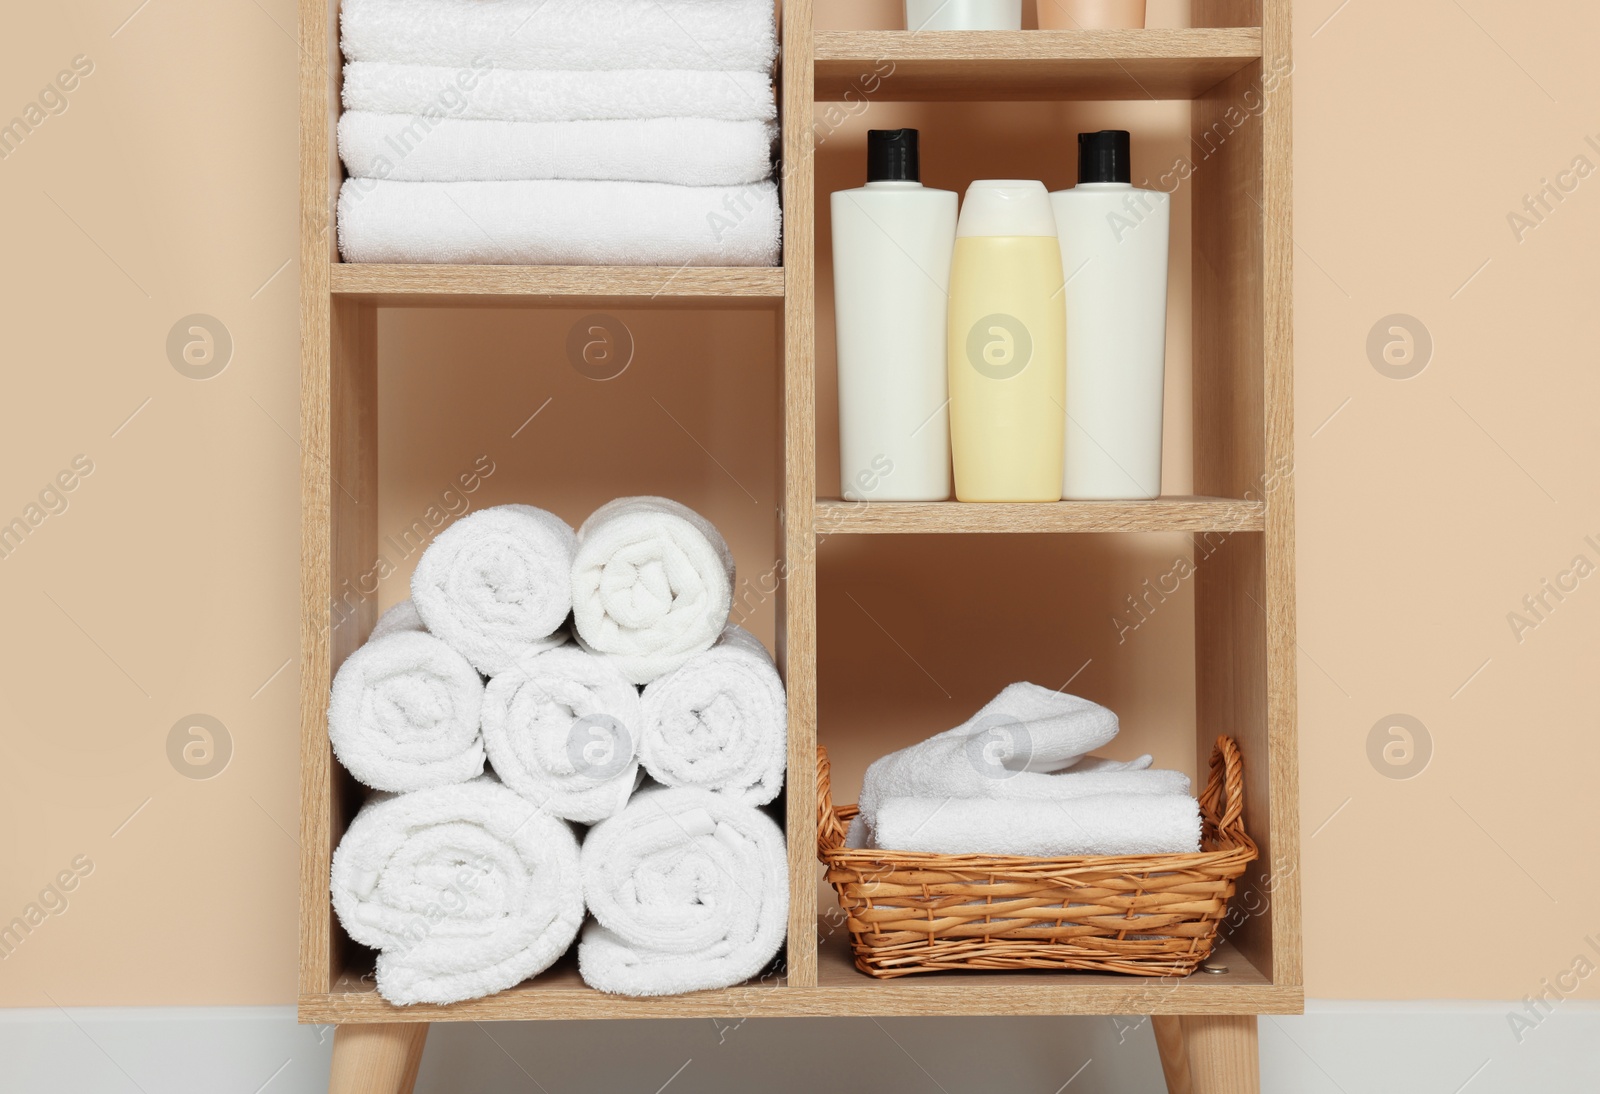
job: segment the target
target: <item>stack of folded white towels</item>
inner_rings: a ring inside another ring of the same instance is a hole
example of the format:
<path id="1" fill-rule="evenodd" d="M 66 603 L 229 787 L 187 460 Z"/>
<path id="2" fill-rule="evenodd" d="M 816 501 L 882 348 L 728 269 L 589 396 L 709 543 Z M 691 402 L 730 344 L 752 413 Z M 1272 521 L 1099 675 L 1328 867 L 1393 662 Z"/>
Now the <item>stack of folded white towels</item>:
<path id="1" fill-rule="evenodd" d="M 773 0 L 343 0 L 341 22 L 344 73 L 338 142 L 347 173 L 337 209 L 340 248 L 346 262 L 771 266 L 779 260 L 780 210 L 773 170 L 776 106 L 772 76 L 776 45 Z"/>
<path id="2" fill-rule="evenodd" d="M 1125 763 L 1090 756 L 1116 738 L 1120 721 L 1109 708 L 1027 682 L 1008 687 L 964 724 L 873 762 L 865 775 L 858 814 L 847 836 L 848 847 L 934 853 L 1045 857 L 1110 856 L 1195 852 L 1200 848 L 1201 819 L 1187 774 L 1153 768 L 1149 754 Z"/>
<path id="3" fill-rule="evenodd" d="M 451 525 L 425 551 L 412 578 L 412 598 L 384 613 L 368 642 L 345 661 L 334 679 L 328 721 L 334 752 L 354 777 L 377 791 L 351 824 L 335 853 L 331 883 L 334 908 L 351 938 L 378 951 L 377 990 L 393 1004 L 449 1003 L 502 991 L 550 967 L 581 933 L 579 972 L 597 990 L 633 995 L 662 995 L 729 986 L 758 975 L 778 955 L 787 927 L 788 879 L 783 832 L 763 810 L 781 790 L 786 756 L 786 697 L 774 664 L 760 642 L 729 621 L 735 565 L 721 534 L 697 513 L 665 498 L 624 498 L 600 507 L 577 532 L 554 514 L 519 504 L 480 510 Z"/>

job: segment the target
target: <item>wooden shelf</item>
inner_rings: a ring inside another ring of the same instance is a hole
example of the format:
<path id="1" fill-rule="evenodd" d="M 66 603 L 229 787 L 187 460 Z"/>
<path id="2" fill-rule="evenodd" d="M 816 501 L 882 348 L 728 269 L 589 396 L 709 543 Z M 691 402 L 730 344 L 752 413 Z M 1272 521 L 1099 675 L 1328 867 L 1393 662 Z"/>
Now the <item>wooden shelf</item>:
<path id="1" fill-rule="evenodd" d="M 789 986 L 781 980 L 672 997 L 635 998 L 606 995 L 583 984 L 571 954 L 542 976 L 494 996 L 449 1006 L 416 1005 L 402 1008 L 386 1003 L 360 974 L 345 974 L 327 994 L 302 995 L 299 1002 L 302 1022 L 363 1023 L 569 1019 L 709 1018 L 733 1021 L 751 1017 L 915 1016 L 1298 1013 L 1304 1004 L 1300 988 L 1271 985 L 1238 951 L 1224 943 L 1212 960 L 1230 970 L 1222 975 L 1199 973 L 1177 980 L 1090 973 L 960 973 L 921 975 L 883 982 L 863 974 L 852 965 L 846 935 L 829 931 L 826 919 L 819 926 L 818 985 L 811 987 Z"/>
<path id="2" fill-rule="evenodd" d="M 460 306 L 525 306 L 530 302 L 558 300 L 579 306 L 587 302 L 608 302 L 631 306 L 702 306 L 706 307 L 777 306 L 785 296 L 785 271 L 778 267 L 647 267 L 352 264 L 334 262 L 329 268 L 332 295 L 355 301 L 393 307 Z"/>
<path id="3" fill-rule="evenodd" d="M 917 534 L 1187 532 L 1252 532 L 1264 530 L 1266 506 L 1264 502 L 1204 497 L 1165 497 L 1151 501 L 1065 502 L 1050 504 L 993 504 L 950 502 L 924 503 L 873 503 L 826 500 L 816 504 L 815 525 L 817 535 L 846 534 Z"/>
<path id="4" fill-rule="evenodd" d="M 818 101 L 842 101 L 849 92 L 872 101 L 1145 100 L 1196 98 L 1262 57 L 1262 35 L 1259 28 L 1061 31 L 834 31 L 815 34 L 815 96 Z"/>

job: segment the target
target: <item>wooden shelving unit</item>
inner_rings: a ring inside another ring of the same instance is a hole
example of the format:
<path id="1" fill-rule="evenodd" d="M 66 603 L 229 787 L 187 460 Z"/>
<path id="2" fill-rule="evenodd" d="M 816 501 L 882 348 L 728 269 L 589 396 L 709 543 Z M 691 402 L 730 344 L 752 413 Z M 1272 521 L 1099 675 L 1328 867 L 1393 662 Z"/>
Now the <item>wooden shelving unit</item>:
<path id="1" fill-rule="evenodd" d="M 1285 82 L 1249 126 L 1229 123 L 1268 73 L 1289 70 L 1289 0 L 1193 0 L 1193 30 L 993 33 L 813 32 L 811 0 L 788 0 L 782 12 L 784 267 L 776 269 L 554 268 L 342 265 L 330 229 L 341 170 L 331 141 L 338 103 L 337 0 L 302 0 L 303 606 L 300 1016 L 352 1027 L 339 1076 L 386 1052 L 419 1053 L 421 1040 L 398 1031 L 404 1023 L 495 1019 L 1116 1013 L 1190 1017 L 1158 1027 L 1164 1054 L 1188 1032 L 1193 1055 L 1232 1060 L 1253 1044 L 1253 1025 L 1200 1016 L 1293 1013 L 1303 1005 L 1299 921 L 1293 562 L 1292 403 L 1290 96 Z M 448 1007 L 391 1008 L 362 979 L 369 955 L 348 943 L 328 907 L 330 855 L 360 798 L 333 760 L 324 721 L 331 675 L 376 621 L 371 598 L 334 626 L 330 596 L 374 557 L 377 534 L 377 309 L 387 307 L 581 307 L 593 302 L 631 308 L 768 307 L 779 319 L 783 487 L 773 525 L 785 578 L 779 597 L 778 656 L 788 682 L 791 723 L 786 806 L 793 909 L 782 975 L 769 982 L 672 999 L 631 1001 L 587 989 L 568 965 L 494 998 Z M 1195 579 L 1197 757 L 1224 731 L 1238 739 L 1247 765 L 1247 822 L 1263 858 L 1240 885 L 1272 896 L 1232 932 L 1219 957 L 1229 973 L 1168 982 L 1082 974 L 921 976 L 880 983 L 850 967 L 842 932 L 819 922 L 816 894 L 817 542 L 833 535 L 1080 534 L 1162 532 L 1212 535 L 1215 545 Z M 1226 125 L 1229 135 L 1192 179 L 1194 458 L 1196 497 L 1060 505 L 861 504 L 826 499 L 817 482 L 815 368 L 816 258 L 812 107 L 863 87 L 879 101 L 1188 99 L 1196 140 Z M 1213 1086 L 1201 1061 L 1194 1090 L 1256 1090 L 1242 1074 L 1235 1085 Z"/>

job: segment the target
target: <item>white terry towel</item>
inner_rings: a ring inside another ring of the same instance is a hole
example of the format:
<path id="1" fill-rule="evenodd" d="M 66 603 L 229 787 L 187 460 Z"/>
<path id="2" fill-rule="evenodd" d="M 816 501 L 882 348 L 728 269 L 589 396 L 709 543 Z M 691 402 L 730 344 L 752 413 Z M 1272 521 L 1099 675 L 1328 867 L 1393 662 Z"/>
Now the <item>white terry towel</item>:
<path id="1" fill-rule="evenodd" d="M 1010 685 L 962 725 L 874 761 L 865 775 L 859 806 L 864 814 L 872 814 L 880 803 L 892 797 L 943 798 L 1018 798 L 1047 799 L 1063 796 L 1063 780 L 1056 775 L 1114 739 L 1120 727 L 1115 713 L 1088 700 L 1029 683 Z"/>
<path id="2" fill-rule="evenodd" d="M 571 608 L 570 573 L 576 542 L 572 528 L 552 513 L 526 505 L 505 505 L 474 511 L 448 527 L 425 549 L 413 575 L 411 586 L 415 605 L 428 630 L 452 646 L 488 676 L 503 672 L 534 655 L 562 644 L 567 638 L 560 630 Z"/>
<path id="3" fill-rule="evenodd" d="M 657 781 L 669 786 L 693 787 L 722 793 L 745 804 L 762 805 L 774 800 L 781 789 L 786 760 L 787 711 L 785 690 L 771 657 L 761 642 L 740 626 L 729 623 L 716 645 L 646 686 L 642 697 L 644 721 L 639 755 L 646 771 Z"/>
<path id="4" fill-rule="evenodd" d="M 542 123 L 419 118 L 406 115 L 351 111 L 343 113 L 338 125 L 339 152 L 350 176 L 408 181 L 464 181 L 582 179 L 658 182 L 692 186 L 731 186 L 762 181 L 772 175 L 772 146 L 777 130 L 771 122 L 680 118 Z"/>
<path id="5" fill-rule="evenodd" d="M 866 846 L 913 852 L 1051 857 L 1140 855 L 1195 852 L 1200 849 L 1201 823 L 1198 802 L 1186 793 L 1110 793 L 1056 800 L 891 798 L 881 803 L 868 826 Z"/>
<path id="6" fill-rule="evenodd" d="M 486 776 L 467 783 L 394 796 L 378 795 L 358 813 L 334 854 L 331 882 L 333 906 L 348 934 L 359 943 L 380 950 L 376 969 L 378 993 L 396 1005 L 423 1003 L 446 1004 L 488 995 L 511 987 L 549 967 L 573 942 L 583 917 L 579 847 L 572 829 Z"/>
<path id="7" fill-rule="evenodd" d="M 775 18 L 772 0 L 398 0 L 344 0 L 341 14 L 342 52 L 350 60 L 378 60 L 462 66 L 484 63 L 503 68 L 678 68 L 701 69 L 768 68 L 777 56 Z"/>
<path id="8" fill-rule="evenodd" d="M 658 497 L 619 498 L 597 509 L 579 528 L 577 553 L 572 572 L 572 600 L 578 641 L 587 649 L 607 657 L 634 684 L 647 684 L 713 646 L 728 622 L 735 573 L 734 558 L 719 531 L 702 516 L 678 502 Z"/>
<path id="9" fill-rule="evenodd" d="M 555 180 L 425 183 L 351 178 L 342 184 L 337 227 L 341 252 L 346 262 L 562 265 L 776 266 L 780 252 L 780 216 L 776 184 L 770 181 L 739 187 L 692 187 L 640 182 Z"/>
<path id="10" fill-rule="evenodd" d="M 772 121 L 778 116 L 772 76 L 766 71 L 706 72 L 684 70 L 522 71 L 496 68 L 474 69 L 353 61 L 344 67 L 342 98 L 344 109 L 410 115 L 428 119 L 446 118 L 536 122 L 692 117 L 734 121 L 749 120 Z"/>
<path id="11" fill-rule="evenodd" d="M 496 774 L 510 787 L 551 814 L 581 823 L 594 823 L 621 811 L 640 779 L 637 749 L 641 719 L 639 694 L 612 665 L 571 645 L 533 657 L 517 670 L 494 677 L 487 688 L 483 713 L 483 733 L 487 754 Z"/>
<path id="12" fill-rule="evenodd" d="M 328 714 L 328 732 L 336 757 L 360 782 L 380 791 L 408 791 L 462 782 L 483 774 L 484 750 L 480 734 L 480 715 L 484 693 L 483 680 L 467 659 L 424 630 L 411 602 L 403 602 L 383 615 L 368 642 L 345 659 L 334 679 Z"/>
<path id="13" fill-rule="evenodd" d="M 588 985 L 605 992 L 638 996 L 674 994 L 733 986 L 758 975 L 775 957 L 785 939 L 789 896 L 785 843 L 779 827 L 761 811 L 706 791 L 650 786 L 638 793 L 625 811 L 591 830 L 583 843 L 584 896 L 596 920 L 585 929 L 579 951 L 580 972 Z"/>

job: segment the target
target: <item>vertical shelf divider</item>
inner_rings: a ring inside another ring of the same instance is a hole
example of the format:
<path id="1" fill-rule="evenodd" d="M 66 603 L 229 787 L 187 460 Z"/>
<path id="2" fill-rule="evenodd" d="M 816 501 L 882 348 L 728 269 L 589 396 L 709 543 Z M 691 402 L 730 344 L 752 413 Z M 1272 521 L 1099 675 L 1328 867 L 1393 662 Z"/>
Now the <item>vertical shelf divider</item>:
<path id="1" fill-rule="evenodd" d="M 784 248 L 783 441 L 782 580 L 778 629 L 789 704 L 788 759 L 786 787 L 790 896 L 787 975 L 789 987 L 811 987 L 817 983 L 816 821 L 817 678 L 815 497 L 816 493 L 815 362 L 814 107 L 813 0 L 784 0 L 782 34 L 782 80 Z"/>

